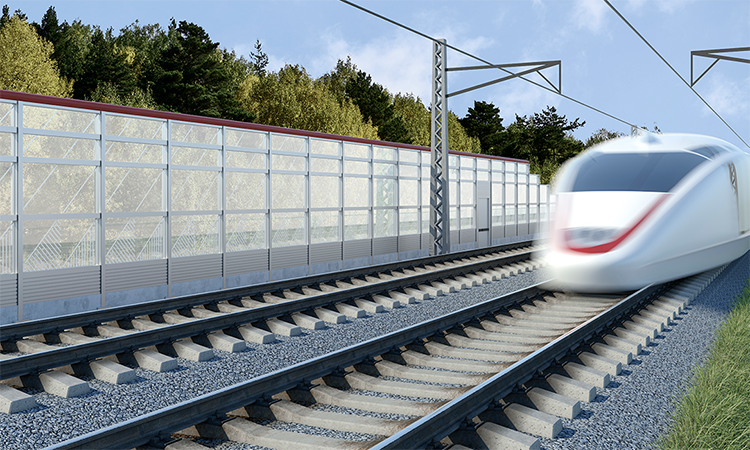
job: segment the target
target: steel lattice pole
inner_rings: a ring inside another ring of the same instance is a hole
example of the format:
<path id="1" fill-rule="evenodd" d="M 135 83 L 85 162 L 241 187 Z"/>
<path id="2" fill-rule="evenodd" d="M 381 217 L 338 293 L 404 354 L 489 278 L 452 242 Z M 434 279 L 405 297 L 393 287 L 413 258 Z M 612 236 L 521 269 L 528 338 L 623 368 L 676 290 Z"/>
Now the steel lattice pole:
<path id="1" fill-rule="evenodd" d="M 448 114 L 447 101 L 446 40 L 441 40 L 433 43 L 432 83 L 431 90 L 431 158 L 430 211 L 430 232 L 432 239 L 430 251 L 431 255 L 450 253 L 450 229 L 448 179 Z"/>

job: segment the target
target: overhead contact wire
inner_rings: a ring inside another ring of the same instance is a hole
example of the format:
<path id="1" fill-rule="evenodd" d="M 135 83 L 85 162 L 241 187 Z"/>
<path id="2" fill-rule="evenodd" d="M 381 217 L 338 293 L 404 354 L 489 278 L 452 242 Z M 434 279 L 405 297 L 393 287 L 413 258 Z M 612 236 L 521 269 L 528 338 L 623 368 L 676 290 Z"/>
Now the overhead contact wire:
<path id="1" fill-rule="evenodd" d="M 488 61 L 454 46 L 450 45 L 417 30 L 354 3 L 347 0 L 339 0 L 342 2 L 385 21 L 397 26 L 422 37 L 442 45 L 468 57 L 481 62 L 489 66 L 503 71 L 512 75 L 516 74 L 502 67 L 500 67 Z M 568 96 L 548 87 L 526 78 L 522 76 L 516 76 L 519 78 L 534 85 L 575 103 L 632 127 L 642 128 L 592 106 Z"/>
<path id="2" fill-rule="evenodd" d="M 673 67 L 648 41 L 645 37 L 643 37 L 631 23 L 607 0 L 603 0 L 630 28 L 663 62 L 667 65 L 698 98 L 723 122 L 746 146 L 750 147 L 734 129 L 723 119 L 719 113 L 714 110 L 711 106 Z"/>

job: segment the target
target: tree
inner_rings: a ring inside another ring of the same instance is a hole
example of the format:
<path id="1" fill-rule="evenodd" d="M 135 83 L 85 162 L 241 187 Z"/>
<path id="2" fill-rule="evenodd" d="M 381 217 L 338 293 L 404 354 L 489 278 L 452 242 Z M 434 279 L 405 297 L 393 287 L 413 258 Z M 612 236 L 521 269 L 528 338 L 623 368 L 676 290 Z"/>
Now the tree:
<path id="1" fill-rule="evenodd" d="M 620 137 L 625 136 L 625 133 L 611 131 L 601 128 L 595 132 L 585 141 L 584 146 L 586 149 L 590 147 L 611 139 L 614 139 Z"/>
<path id="2" fill-rule="evenodd" d="M 84 64 L 81 76 L 74 84 L 74 98 L 90 99 L 92 94 L 100 84 L 106 84 L 115 89 L 118 97 L 123 97 L 128 95 L 136 89 L 136 78 L 128 61 L 128 53 L 117 46 L 110 29 L 105 33 L 97 27 L 92 34 L 89 52 Z"/>
<path id="3" fill-rule="evenodd" d="M 51 43 L 40 37 L 32 26 L 28 24 L 18 14 L 8 18 L 0 30 L 0 89 L 4 89 L 31 93 L 64 97 L 69 97 L 72 91 L 70 82 L 61 77 L 56 62 L 52 59 L 53 47 Z"/>
<path id="4" fill-rule="evenodd" d="M 168 42 L 147 77 L 153 81 L 149 82 L 154 98 L 163 108 L 183 113 L 238 120 L 250 121 L 254 119 L 253 115 L 241 107 L 236 97 L 238 87 L 234 82 L 231 72 L 227 66 L 222 63 L 222 55 L 218 47 L 220 43 L 214 43 L 204 29 L 195 24 L 182 21 L 177 25 L 173 20 L 170 26 L 170 33 L 174 33 L 175 39 Z"/>
<path id="5" fill-rule="evenodd" d="M 250 72 L 240 87 L 237 98 L 245 109 L 257 115 L 257 121 L 264 124 L 364 138 L 377 139 L 377 129 L 368 121 L 364 121 L 359 109 L 349 100 L 340 103 L 322 81 L 314 81 L 303 67 L 287 65 L 279 71 L 262 76 Z"/>
<path id="6" fill-rule="evenodd" d="M 394 110 L 391 97 L 384 87 L 372 81 L 371 76 L 363 71 L 357 71 L 356 75 L 347 80 L 345 88 L 346 98 L 351 99 L 354 104 L 358 106 L 365 121 L 371 120 L 378 129 L 378 136 L 383 140 L 408 144 L 411 143 L 408 132 L 402 118 Z"/>
<path id="7" fill-rule="evenodd" d="M 254 73 L 255 73 L 263 77 L 266 73 L 266 68 L 269 63 L 269 59 L 267 54 L 263 52 L 261 42 L 257 39 L 254 47 L 255 51 L 250 53 L 250 66 Z"/>
<path id="8" fill-rule="evenodd" d="M 481 101 L 474 101 L 474 108 L 469 108 L 466 116 L 458 121 L 466 130 L 467 135 L 480 139 L 481 153 L 491 155 L 499 155 L 502 151 L 502 144 L 504 128 L 502 124 L 503 119 L 499 115 L 500 110 L 494 104 Z"/>
<path id="9" fill-rule="evenodd" d="M 404 94 L 398 93 L 394 98 L 393 103 L 394 109 L 403 119 L 411 144 L 429 147 L 431 145 L 430 138 L 430 113 L 420 99 L 410 94 Z"/>

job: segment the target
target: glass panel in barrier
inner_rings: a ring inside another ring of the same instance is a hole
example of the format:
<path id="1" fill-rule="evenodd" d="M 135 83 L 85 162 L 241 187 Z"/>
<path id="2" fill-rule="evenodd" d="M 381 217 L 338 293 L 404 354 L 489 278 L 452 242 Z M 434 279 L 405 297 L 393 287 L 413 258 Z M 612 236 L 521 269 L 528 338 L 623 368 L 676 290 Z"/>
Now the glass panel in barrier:
<path id="1" fill-rule="evenodd" d="M 96 219 L 60 219 L 58 220 L 25 220 L 23 224 L 24 242 L 23 256 L 25 272 L 48 270 L 95 265 L 96 261 Z"/>
<path id="2" fill-rule="evenodd" d="M 486 171 L 490 170 L 490 160 L 483 158 L 476 158 L 476 161 L 477 169 Z"/>
<path id="3" fill-rule="evenodd" d="M 473 181 L 474 179 L 474 170 L 472 169 L 461 169 L 460 174 L 462 182 L 463 181 Z"/>
<path id="4" fill-rule="evenodd" d="M 402 177 L 409 177 L 418 178 L 419 176 L 419 166 L 401 165 L 399 167 L 399 175 Z"/>
<path id="5" fill-rule="evenodd" d="M 266 209 L 266 173 L 226 172 L 226 210 Z"/>
<path id="6" fill-rule="evenodd" d="M 516 207 L 514 206 L 506 206 L 504 207 L 505 211 L 505 225 L 515 225 L 516 223 Z"/>
<path id="7" fill-rule="evenodd" d="M 271 247 L 280 247 L 302 245 L 306 244 L 305 212 L 289 212 L 287 213 L 271 213 Z M 305 261 L 301 265 L 306 263 Z"/>
<path id="8" fill-rule="evenodd" d="M 460 163 L 459 158 L 459 156 L 453 155 L 449 155 L 449 168 L 458 168 Z"/>
<path id="9" fill-rule="evenodd" d="M 373 174 L 376 176 L 395 176 L 399 173 L 397 171 L 397 167 L 395 164 L 377 163 L 373 163 Z"/>
<path id="10" fill-rule="evenodd" d="M 333 173 L 337 174 L 341 172 L 340 165 L 340 161 L 337 159 L 315 158 L 310 158 L 310 172 L 318 172 Z"/>
<path id="11" fill-rule="evenodd" d="M 328 208 L 339 207 L 339 191 L 340 181 L 339 177 L 327 176 L 311 176 L 310 185 L 310 208 Z"/>
<path id="12" fill-rule="evenodd" d="M 492 226 L 499 226 L 503 225 L 503 207 L 498 205 L 494 205 L 492 208 Z"/>
<path id="13" fill-rule="evenodd" d="M 12 214 L 12 196 L 14 192 L 12 181 L 13 181 L 13 176 L 12 172 L 13 168 L 13 164 L 9 162 L 0 162 L 0 215 L 8 215 Z"/>
<path id="14" fill-rule="evenodd" d="M 518 174 L 517 178 L 519 184 L 526 184 L 528 180 L 527 179 L 528 176 L 524 174 Z"/>
<path id="15" fill-rule="evenodd" d="M 517 195 L 518 204 L 527 204 L 528 202 L 528 186 L 526 185 L 519 185 L 517 186 L 518 192 L 518 197 Z"/>
<path id="16" fill-rule="evenodd" d="M 369 235 L 368 227 L 369 223 L 369 211 L 365 210 L 360 210 L 354 211 L 348 210 L 344 210 L 344 240 L 354 240 L 367 239 Z"/>
<path id="17" fill-rule="evenodd" d="M 470 169 L 474 170 L 474 162 L 476 158 L 475 157 L 465 156 L 461 156 L 460 159 L 461 168 Z"/>
<path id="18" fill-rule="evenodd" d="M 399 206 L 418 206 L 419 192 L 418 188 L 419 186 L 419 180 L 414 180 L 400 179 L 399 186 Z"/>
<path id="19" fill-rule="evenodd" d="M 459 221 L 458 208 L 454 207 L 450 207 L 452 208 L 449 208 L 450 222 L 450 231 L 458 231 L 459 229 Z"/>
<path id="20" fill-rule="evenodd" d="M 267 154 L 238 151 L 226 151 L 226 167 L 229 168 L 256 169 L 263 170 L 267 168 L 266 164 Z"/>
<path id="21" fill-rule="evenodd" d="M 517 163 L 511 162 L 505 162 L 505 173 L 515 173 L 516 171 L 516 169 Z"/>
<path id="22" fill-rule="evenodd" d="M 524 205 L 519 205 L 517 208 L 517 214 L 518 224 L 523 224 L 527 223 L 527 209 L 528 207 Z"/>
<path id="23" fill-rule="evenodd" d="M 422 178 L 421 183 L 421 206 L 430 206 L 431 190 L 431 180 Z"/>
<path id="24" fill-rule="evenodd" d="M 421 232 L 424 233 L 428 233 L 430 232 L 429 228 L 430 222 L 430 209 L 426 207 L 421 208 L 422 216 L 422 223 Z"/>
<path id="25" fill-rule="evenodd" d="M 428 181 L 431 177 L 431 166 L 427 165 L 428 166 L 422 166 L 421 169 L 421 177 L 424 179 L 428 179 Z"/>
<path id="26" fill-rule="evenodd" d="M 544 204 L 548 202 L 549 200 L 549 186 L 547 185 L 540 185 L 540 203 Z"/>
<path id="27" fill-rule="evenodd" d="M 163 197 L 162 182 L 164 173 L 162 169 L 115 167 L 106 167 L 105 174 L 105 212 L 122 212 L 163 211 Z"/>
<path id="28" fill-rule="evenodd" d="M 515 196 L 516 185 L 512 184 L 505 184 L 505 202 L 503 202 L 507 205 L 515 205 L 516 203 L 516 194 Z"/>
<path id="29" fill-rule="evenodd" d="M 171 141 L 200 144 L 222 145 L 222 137 L 221 128 L 190 123 L 171 122 Z"/>
<path id="30" fill-rule="evenodd" d="M 534 204 L 538 203 L 538 199 L 539 187 L 538 185 L 531 185 L 528 187 L 529 191 L 529 202 L 530 204 Z"/>
<path id="31" fill-rule="evenodd" d="M 100 134 L 100 124 L 99 113 L 73 110 L 67 110 L 50 107 L 34 106 L 25 103 L 23 110 L 23 127 L 30 128 L 71 132 L 93 134 Z"/>
<path id="32" fill-rule="evenodd" d="M 232 147 L 236 147 L 267 150 L 267 134 L 263 132 L 259 132 L 243 130 L 230 129 L 226 129 L 226 145 Z"/>
<path id="33" fill-rule="evenodd" d="M 306 138 L 279 134 L 271 134 L 271 147 L 272 151 L 277 151 L 301 153 L 307 153 Z"/>
<path id="34" fill-rule="evenodd" d="M 369 175 L 369 171 L 370 163 L 362 161 L 354 161 L 344 160 L 344 174 L 354 174 Z"/>
<path id="35" fill-rule="evenodd" d="M 492 172 L 491 176 L 493 182 L 503 182 L 504 180 L 504 174 L 501 172 Z"/>
<path id="36" fill-rule="evenodd" d="M 370 178 L 364 178 L 344 177 L 344 208 L 361 207 L 366 207 L 370 206 L 369 198 L 369 192 Z"/>
<path id="37" fill-rule="evenodd" d="M 122 116 L 107 114 L 105 117 L 105 129 L 106 135 L 121 137 L 126 137 L 142 139 L 163 140 L 167 140 L 167 131 L 166 122 L 162 120 L 157 120 L 138 118 L 131 116 Z"/>
<path id="38" fill-rule="evenodd" d="M 395 210 L 391 209 L 378 209 L 373 211 L 374 220 L 373 229 L 373 238 L 394 236 L 396 235 L 395 218 Z"/>
<path id="39" fill-rule="evenodd" d="M 183 211 L 216 210 L 220 209 L 219 201 L 220 183 L 220 172 L 210 171 L 172 170 L 172 190 L 171 209 L 174 211 Z"/>
<path id="40" fill-rule="evenodd" d="M 313 244 L 339 241 L 339 211 L 312 211 L 310 214 L 311 227 L 310 234 L 310 244 Z"/>
<path id="41" fill-rule="evenodd" d="M 396 161 L 397 157 L 396 149 L 391 148 L 374 146 L 373 149 L 373 159 L 378 160 L 385 160 Z"/>
<path id="42" fill-rule="evenodd" d="M 271 209 L 305 208 L 305 175 L 281 174 L 271 174 Z"/>
<path id="43" fill-rule="evenodd" d="M 297 171 L 303 172 L 306 171 L 306 157 L 300 157 L 281 155 L 272 154 L 271 159 L 271 166 L 272 170 Z"/>
<path id="44" fill-rule="evenodd" d="M 492 201 L 493 204 L 502 204 L 504 199 L 503 194 L 503 187 L 502 183 L 492 183 L 491 189 Z"/>
<path id="45" fill-rule="evenodd" d="M 190 147 L 182 147 L 172 145 L 172 152 L 171 163 L 174 165 L 184 165 L 199 166 L 218 167 L 222 166 L 221 154 L 219 150 L 213 149 L 196 148 Z"/>
<path id="46" fill-rule="evenodd" d="M 399 149 L 399 162 L 404 163 L 410 163 L 419 164 L 420 160 L 420 156 L 419 151 L 413 150 Z"/>
<path id="47" fill-rule="evenodd" d="M 0 126 L 5 126 L 10 127 L 15 126 L 15 120 L 16 116 L 15 109 L 15 104 L 11 103 L 0 102 Z"/>
<path id="48" fill-rule="evenodd" d="M 266 214 L 226 214 L 226 248 L 227 252 L 245 251 L 249 250 L 266 248 Z"/>
<path id="49" fill-rule="evenodd" d="M 461 182 L 460 185 L 460 191 L 461 205 L 474 205 L 475 201 L 474 200 L 474 183 L 469 183 Z"/>
<path id="50" fill-rule="evenodd" d="M 11 221 L 0 221 L 0 274 L 17 273 L 15 249 L 15 223 Z"/>
<path id="51" fill-rule="evenodd" d="M 476 172 L 477 180 L 478 181 L 489 181 L 489 172 L 479 171 Z"/>
<path id="52" fill-rule="evenodd" d="M 328 155 L 333 156 L 341 156 L 341 142 L 314 139 L 310 139 L 310 152 L 314 154 Z"/>
<path id="53" fill-rule="evenodd" d="M 521 174 L 528 174 L 529 172 L 529 164 L 522 163 L 518 163 L 518 173 Z"/>
<path id="54" fill-rule="evenodd" d="M 408 235 L 419 234 L 419 209 L 399 209 L 399 235 Z"/>
<path id="55" fill-rule="evenodd" d="M 529 207 L 529 223 L 537 223 L 538 221 L 538 206 L 536 205 L 532 205 L 530 206 Z"/>
<path id="56" fill-rule="evenodd" d="M 151 217 L 107 218 L 105 229 L 105 264 L 111 264 L 160 259 L 164 258 L 165 217 Z"/>
<path id="57" fill-rule="evenodd" d="M 15 156 L 14 148 L 15 148 L 16 135 L 11 133 L 0 133 L 0 156 Z"/>
<path id="58" fill-rule="evenodd" d="M 396 206 L 396 180 L 392 179 L 376 179 L 373 180 L 373 206 L 378 207 Z"/>
<path id="59" fill-rule="evenodd" d="M 450 181 L 458 181 L 460 178 L 460 174 L 458 169 L 449 169 L 448 173 L 448 177 Z"/>
<path id="60" fill-rule="evenodd" d="M 503 161 L 496 160 L 492 160 L 491 164 L 491 168 L 492 172 L 502 172 L 504 169 L 504 165 Z"/>
<path id="61" fill-rule="evenodd" d="M 83 213 L 95 213 L 96 166 L 87 166 L 25 163 L 23 167 L 23 214 Z"/>
<path id="62" fill-rule="evenodd" d="M 460 219 L 461 223 L 461 229 L 469 229 L 474 228 L 474 206 L 468 207 L 461 207 L 460 209 L 461 215 Z"/>
<path id="63" fill-rule="evenodd" d="M 458 205 L 459 193 L 459 185 L 458 183 L 454 181 L 450 181 L 449 184 L 449 205 Z"/>
<path id="64" fill-rule="evenodd" d="M 69 138 L 28 134 L 23 134 L 23 157 L 67 159 L 94 160 L 98 159 L 100 140 L 95 140 L 75 138 Z"/>
<path id="65" fill-rule="evenodd" d="M 172 235 L 171 240 L 172 244 L 171 257 L 183 257 L 219 253 L 220 216 L 211 214 L 212 215 L 173 215 L 171 218 L 171 225 Z"/>
<path id="66" fill-rule="evenodd" d="M 359 158 L 370 159 L 370 146 L 364 144 L 344 143 L 344 154 L 345 158 Z"/>
<path id="67" fill-rule="evenodd" d="M 512 173 L 506 173 L 505 176 L 505 183 L 508 184 L 516 184 L 516 175 Z"/>
<path id="68" fill-rule="evenodd" d="M 105 159 L 111 161 L 137 163 L 160 164 L 165 163 L 164 156 L 166 146 L 150 144 L 132 143 L 112 141 L 105 142 Z"/>

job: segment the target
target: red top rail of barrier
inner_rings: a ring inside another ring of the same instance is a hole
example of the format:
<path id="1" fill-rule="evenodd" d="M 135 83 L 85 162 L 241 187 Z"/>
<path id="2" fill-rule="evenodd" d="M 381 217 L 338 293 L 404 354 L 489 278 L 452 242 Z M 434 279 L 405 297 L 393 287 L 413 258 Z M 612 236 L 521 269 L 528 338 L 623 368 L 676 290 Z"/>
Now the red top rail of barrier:
<path id="1" fill-rule="evenodd" d="M 348 142 L 426 151 L 430 151 L 429 147 L 369 139 L 287 128 L 275 126 L 186 114 L 139 108 L 43 95 L 4 90 L 0 90 L 0 99 L 18 101 L 71 108 L 83 109 L 161 119 L 165 119 L 209 125 L 230 127 L 257 131 L 283 133 L 307 137 L 340 140 Z M 528 163 L 526 160 L 450 150 L 450 154 L 469 156 L 494 160 Z"/>

